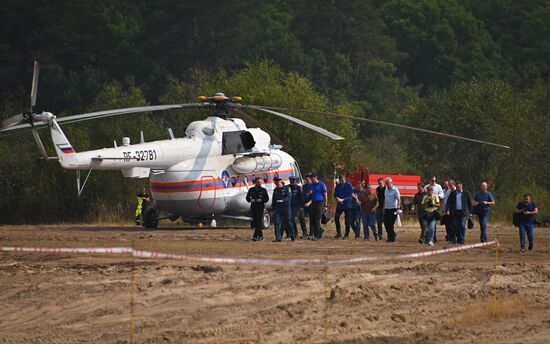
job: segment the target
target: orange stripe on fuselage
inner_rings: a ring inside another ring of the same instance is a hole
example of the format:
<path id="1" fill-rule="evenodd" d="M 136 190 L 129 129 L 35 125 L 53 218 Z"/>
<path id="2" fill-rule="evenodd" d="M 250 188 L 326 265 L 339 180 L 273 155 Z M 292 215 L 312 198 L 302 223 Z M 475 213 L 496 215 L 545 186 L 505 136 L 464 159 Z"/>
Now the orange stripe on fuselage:
<path id="1" fill-rule="evenodd" d="M 252 179 L 252 175 L 248 176 L 238 175 L 233 176 L 229 176 L 229 178 L 235 178 L 236 182 L 234 186 L 230 180 L 228 187 L 224 187 L 221 177 L 215 179 L 215 185 L 203 187 L 203 185 L 212 184 L 211 180 L 207 182 L 203 182 L 202 179 L 198 180 L 166 183 L 158 182 L 151 182 L 151 187 L 153 192 L 164 193 L 189 192 L 211 191 L 225 189 L 239 188 L 246 185 L 244 181 Z M 273 171 L 264 173 L 252 174 L 256 176 L 266 174 L 267 174 L 271 181 L 276 171 L 280 175 L 286 175 L 290 174 L 294 171 L 290 168 L 289 170 Z M 197 184 L 201 186 L 178 189 L 161 189 L 159 188 L 172 187 L 178 187 L 189 185 L 193 185 Z M 281 179 L 284 181 L 289 181 L 288 176 Z"/>

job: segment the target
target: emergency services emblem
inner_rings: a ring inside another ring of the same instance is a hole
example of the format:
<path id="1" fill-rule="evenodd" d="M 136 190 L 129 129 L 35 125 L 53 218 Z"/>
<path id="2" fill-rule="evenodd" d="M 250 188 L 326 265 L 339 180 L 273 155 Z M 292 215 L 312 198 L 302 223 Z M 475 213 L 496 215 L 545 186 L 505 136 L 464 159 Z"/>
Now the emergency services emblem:
<path id="1" fill-rule="evenodd" d="M 230 183 L 230 178 L 229 173 L 225 170 L 224 170 L 221 175 L 221 180 L 224 187 L 224 188 L 228 188 Z"/>

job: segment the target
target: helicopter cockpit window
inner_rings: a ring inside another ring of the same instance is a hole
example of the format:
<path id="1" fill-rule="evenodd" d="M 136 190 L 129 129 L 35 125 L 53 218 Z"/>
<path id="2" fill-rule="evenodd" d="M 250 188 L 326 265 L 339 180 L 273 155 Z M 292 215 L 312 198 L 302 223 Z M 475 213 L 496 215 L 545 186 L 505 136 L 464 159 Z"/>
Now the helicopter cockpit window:
<path id="1" fill-rule="evenodd" d="M 222 155 L 250 152 L 256 143 L 251 133 L 247 131 L 242 130 L 238 131 L 224 132 L 222 140 Z"/>

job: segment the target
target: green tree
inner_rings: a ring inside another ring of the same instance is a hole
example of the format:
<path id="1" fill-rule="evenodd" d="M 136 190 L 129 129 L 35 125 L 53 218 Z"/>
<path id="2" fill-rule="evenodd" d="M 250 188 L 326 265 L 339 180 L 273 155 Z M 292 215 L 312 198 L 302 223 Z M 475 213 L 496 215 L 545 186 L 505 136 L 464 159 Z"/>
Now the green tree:
<path id="1" fill-rule="evenodd" d="M 509 150 L 468 142 L 424 134 L 415 134 L 408 136 L 407 145 L 410 156 L 415 158 L 411 162 L 424 175 L 446 176 L 462 180 L 469 191 L 477 190 L 479 183 L 485 179 L 501 199 L 500 214 L 509 214 L 510 210 L 521 194 L 527 191 L 543 191 L 536 196 L 548 197 L 544 190 L 548 190 L 548 181 L 541 171 L 547 171 L 550 167 L 550 160 L 547 152 L 550 147 L 550 143 L 544 133 L 548 128 L 547 120 L 549 113 L 548 101 L 549 95 L 548 87 L 540 87 L 524 92 L 515 91 L 507 82 L 497 81 L 476 81 L 460 83 L 448 90 L 437 92 L 410 108 L 407 113 L 410 123 L 422 127 L 472 138 L 509 145 Z M 549 202 L 547 198 L 541 203 Z"/>
<path id="2" fill-rule="evenodd" d="M 490 1 L 466 1 L 466 5 L 479 20 L 483 21 L 494 42 L 498 43 L 502 55 L 515 72 L 513 75 L 504 75 L 513 82 L 528 89 L 536 82 L 543 80 L 549 81 L 550 73 L 550 21 L 550 2 L 546 0 L 520 1 L 509 0 L 501 1 L 488 0 Z"/>
<path id="3" fill-rule="evenodd" d="M 498 76 L 500 58 L 498 46 L 494 43 L 481 21 L 477 19 L 460 4 L 456 2 L 439 0 L 424 0 L 412 2 L 404 0 L 391 0 L 383 4 L 380 9 L 390 35 L 397 41 L 398 49 L 407 55 L 398 65 L 401 74 L 405 75 L 412 85 L 421 85 L 425 90 L 430 87 L 435 88 L 446 87 L 456 82 L 470 80 L 474 78 L 480 79 Z"/>

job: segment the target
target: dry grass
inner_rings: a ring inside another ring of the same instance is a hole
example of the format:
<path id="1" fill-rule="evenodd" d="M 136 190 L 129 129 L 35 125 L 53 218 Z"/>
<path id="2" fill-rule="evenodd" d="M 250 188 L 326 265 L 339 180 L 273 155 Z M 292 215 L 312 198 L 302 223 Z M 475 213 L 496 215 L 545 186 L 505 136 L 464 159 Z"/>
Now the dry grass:
<path id="1" fill-rule="evenodd" d="M 463 324 L 476 324 L 489 319 L 511 318 L 524 313 L 527 308 L 527 304 L 521 297 L 516 297 L 503 300 L 496 300 L 496 303 L 493 299 L 487 300 L 482 300 L 474 302 L 466 306 L 456 317 L 456 323 Z"/>
<path id="2" fill-rule="evenodd" d="M 134 214 L 129 212 L 127 207 L 119 205 L 114 207 L 110 207 L 103 204 L 96 204 L 94 208 L 94 214 L 91 215 L 88 223 L 97 225 L 106 226 L 124 226 L 133 225 L 133 218 Z"/>

